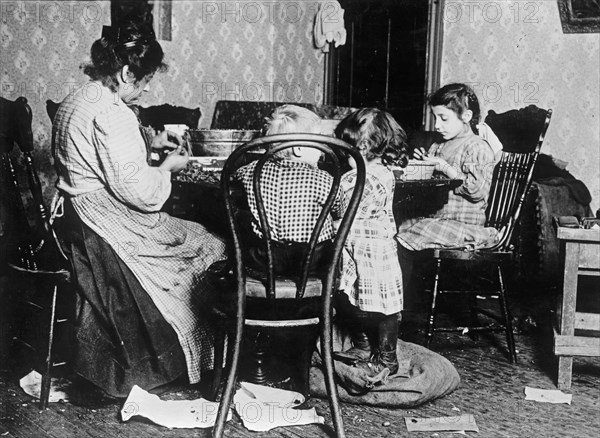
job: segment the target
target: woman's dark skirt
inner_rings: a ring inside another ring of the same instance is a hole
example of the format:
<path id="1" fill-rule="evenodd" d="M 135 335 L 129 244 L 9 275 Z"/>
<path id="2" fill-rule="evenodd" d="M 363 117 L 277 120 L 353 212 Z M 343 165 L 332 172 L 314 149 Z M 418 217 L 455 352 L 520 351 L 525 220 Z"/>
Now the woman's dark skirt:
<path id="1" fill-rule="evenodd" d="M 173 381 L 187 373 L 185 357 L 174 330 L 166 321 L 132 272 L 116 253 L 98 234 L 81 222 L 69 202 L 65 200 L 64 230 L 60 234 L 72 264 L 73 280 L 76 286 L 75 341 L 73 368 L 75 373 L 99 387 L 109 395 L 115 397 L 126 397 L 134 384 L 146 390 L 150 390 Z"/>

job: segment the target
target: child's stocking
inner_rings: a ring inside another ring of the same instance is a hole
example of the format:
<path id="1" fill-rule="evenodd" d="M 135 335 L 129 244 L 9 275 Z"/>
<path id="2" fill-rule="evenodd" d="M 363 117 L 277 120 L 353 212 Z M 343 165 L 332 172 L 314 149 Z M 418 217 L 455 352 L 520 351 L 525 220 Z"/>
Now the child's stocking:
<path id="1" fill-rule="evenodd" d="M 387 315 L 381 319 L 378 326 L 379 332 L 379 341 L 378 362 L 382 365 L 390 369 L 390 374 L 394 374 L 398 371 L 399 365 L 396 352 L 396 349 L 398 337 L 398 313 Z"/>
<path id="2" fill-rule="evenodd" d="M 372 331 L 371 316 L 370 312 L 365 312 L 350 303 L 347 297 L 344 293 L 338 293 L 336 299 L 336 308 L 340 322 L 342 322 L 349 332 L 353 347 L 341 353 L 335 353 L 340 360 L 344 360 L 352 362 L 356 360 L 368 360 L 371 355 L 371 345 L 368 332 Z"/>

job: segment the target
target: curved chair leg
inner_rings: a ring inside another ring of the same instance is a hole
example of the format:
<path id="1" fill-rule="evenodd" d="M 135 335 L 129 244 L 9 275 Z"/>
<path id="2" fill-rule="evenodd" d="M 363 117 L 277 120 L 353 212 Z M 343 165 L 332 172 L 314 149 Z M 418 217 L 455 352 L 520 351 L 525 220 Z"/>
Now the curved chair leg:
<path id="1" fill-rule="evenodd" d="M 325 366 L 326 376 L 325 382 L 329 396 L 329 400 L 334 427 L 338 438 L 345 438 L 345 433 L 339 404 L 337 387 L 335 381 L 332 350 L 332 336 L 331 321 L 324 321 L 321 339 L 321 348 L 323 356 L 323 362 Z"/>
<path id="2" fill-rule="evenodd" d="M 227 380 L 223 391 L 215 424 L 213 431 L 213 438 L 221 438 L 223 434 L 228 412 L 231 404 L 234 389 L 236 384 L 239 361 L 244 324 L 243 319 L 238 316 L 236 323 L 235 337 L 233 341 L 231 358 Z"/>
<path id="3" fill-rule="evenodd" d="M 471 327 L 476 327 L 481 325 L 479 321 L 478 303 L 478 299 L 476 295 L 471 295 L 469 299 L 470 300 L 469 307 L 469 311 L 470 321 L 469 323 Z M 479 332 L 472 329 L 469 333 L 471 337 L 474 341 L 479 341 Z"/>
<path id="4" fill-rule="evenodd" d="M 439 282 L 441 266 L 441 259 L 436 259 L 436 270 L 432 295 L 432 299 L 430 312 L 429 319 L 427 336 L 426 345 L 427 348 L 430 348 L 435 329 L 435 321 L 437 312 L 436 305 L 438 294 Z"/>
<path id="5" fill-rule="evenodd" d="M 500 290 L 500 301 L 499 299 L 502 315 L 504 316 L 505 322 L 507 345 L 509 353 L 510 361 L 512 363 L 517 363 L 517 358 L 514 337 L 512 323 L 512 316 L 508 307 L 506 297 L 504 284 L 501 266 L 498 266 L 498 275 Z"/>
<path id="6" fill-rule="evenodd" d="M 42 378 L 40 398 L 40 409 L 44 410 L 48 406 L 51 382 L 52 354 L 52 349 L 56 312 L 56 303 L 57 299 L 58 285 L 54 283 L 52 299 L 50 310 L 50 315 L 48 335 L 47 352 L 44 367 Z"/>
<path id="7" fill-rule="evenodd" d="M 314 326 L 310 326 L 310 328 L 306 328 L 307 332 L 309 330 L 311 331 L 304 336 L 300 346 L 301 349 L 299 357 L 299 363 L 296 374 L 298 383 L 298 389 L 307 399 L 310 395 L 310 386 L 309 382 L 310 378 L 310 369 L 312 357 L 315 350 L 315 342 L 318 338 L 318 332 L 313 332 Z"/>
<path id="8" fill-rule="evenodd" d="M 221 381 L 223 368 L 223 360 L 225 340 L 225 330 L 217 329 L 217 332 L 215 333 L 214 350 L 213 373 L 213 379 L 210 391 L 210 396 L 211 400 L 215 401 L 218 393 L 219 386 Z"/>

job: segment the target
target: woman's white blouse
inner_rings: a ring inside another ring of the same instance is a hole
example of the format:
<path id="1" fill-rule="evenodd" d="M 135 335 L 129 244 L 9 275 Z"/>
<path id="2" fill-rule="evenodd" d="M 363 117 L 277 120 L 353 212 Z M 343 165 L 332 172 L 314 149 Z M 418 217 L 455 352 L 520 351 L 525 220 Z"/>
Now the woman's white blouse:
<path id="1" fill-rule="evenodd" d="M 136 116 L 113 92 L 97 83 L 91 82 L 67 96 L 56 113 L 53 128 L 53 144 L 58 176 L 58 188 L 70 196 L 72 204 L 80 219 L 108 243 L 131 270 L 167 321 L 175 330 L 186 358 L 190 383 L 197 383 L 200 379 L 202 370 L 212 365 L 213 329 L 201 316 L 202 300 L 207 287 L 205 272 L 211 264 L 226 257 L 224 241 L 200 224 L 175 218 L 160 210 L 171 192 L 170 172 L 149 166 L 146 161 L 147 153 Z"/>
<path id="2" fill-rule="evenodd" d="M 59 177 L 57 187 L 72 196 L 75 196 L 105 188 L 123 203 L 137 210 L 150 212 L 159 210 L 167 199 L 171 191 L 170 172 L 148 165 L 146 159 L 146 146 L 138 127 L 138 122 L 134 113 L 114 92 L 95 82 L 91 82 L 72 93 L 61 105 L 61 116 L 53 128 L 53 143 L 56 148 L 55 153 L 57 169 Z M 70 129 L 64 129 L 67 124 Z"/>

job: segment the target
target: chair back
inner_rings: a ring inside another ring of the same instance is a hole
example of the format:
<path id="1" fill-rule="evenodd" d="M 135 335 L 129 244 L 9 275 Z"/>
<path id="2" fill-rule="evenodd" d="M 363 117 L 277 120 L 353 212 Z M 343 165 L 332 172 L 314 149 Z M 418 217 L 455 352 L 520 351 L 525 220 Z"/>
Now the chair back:
<path id="1" fill-rule="evenodd" d="M 334 283 L 338 264 L 344 243 L 357 210 L 365 182 L 365 163 L 359 152 L 343 141 L 332 137 L 313 134 L 279 134 L 256 139 L 234 150 L 225 163 L 221 178 L 221 186 L 225 200 L 228 221 L 232 239 L 235 264 L 234 269 L 238 287 L 238 296 L 245 296 L 246 279 L 248 270 L 244 262 L 243 242 L 237 211 L 239 206 L 232 196 L 232 177 L 236 170 L 248 163 L 248 156 L 257 160 L 253 173 L 253 192 L 259 217 L 261 238 L 267 258 L 267 271 L 264 276 L 267 298 L 276 298 L 276 274 L 274 270 L 273 247 L 273 231 L 264 204 L 265 192 L 269 188 L 262 177 L 266 162 L 278 159 L 274 156 L 284 150 L 299 146 L 317 149 L 324 154 L 332 178 L 326 202 L 322 206 L 305 250 L 304 260 L 298 277 L 294 279 L 296 283 L 296 298 L 302 298 L 310 275 L 310 267 L 319 238 L 339 192 L 342 171 L 349 157 L 355 158 L 357 174 L 357 181 L 347 203 L 344 214 L 333 239 L 333 254 L 324 279 L 322 296 L 328 303 Z"/>
<path id="2" fill-rule="evenodd" d="M 500 240 L 492 249 L 497 250 L 505 250 L 509 248 L 514 227 L 519 217 L 524 200 L 532 180 L 534 168 L 551 118 L 552 110 L 544 110 L 531 105 L 523 109 L 510 111 L 502 114 L 495 114 L 492 110 L 486 119 L 486 123 L 490 126 L 503 145 L 503 150 L 501 159 L 494 169 L 486 214 L 486 226 L 496 228 L 503 231 Z"/>
<path id="3" fill-rule="evenodd" d="M 43 269 L 62 269 L 64 259 L 60 251 L 61 257 L 55 258 L 56 250 L 60 250 L 54 234 L 50 222 L 48 212 L 44 202 L 40 180 L 35 168 L 33 156 L 32 111 L 25 97 L 19 97 L 14 102 L 1 98 L 0 153 L 3 189 L 6 189 L 9 199 L 10 216 L 6 219 L 10 222 L 10 227 L 15 229 L 17 238 L 15 258 L 11 262 L 22 269 L 33 270 L 42 269 L 40 263 L 44 264 Z M 31 227 L 22 197 L 19 172 L 13 161 L 13 151 L 15 143 L 20 148 L 25 169 L 27 184 L 32 198 L 36 227 Z M 48 248 L 53 255 L 47 258 L 42 263 L 41 256 Z"/>

